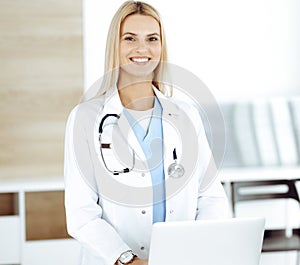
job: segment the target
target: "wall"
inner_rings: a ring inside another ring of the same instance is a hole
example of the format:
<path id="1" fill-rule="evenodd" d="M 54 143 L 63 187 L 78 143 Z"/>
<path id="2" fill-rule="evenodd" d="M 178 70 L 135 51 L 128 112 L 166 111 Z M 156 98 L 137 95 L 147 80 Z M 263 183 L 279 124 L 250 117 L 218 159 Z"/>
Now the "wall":
<path id="1" fill-rule="evenodd" d="M 56 0 L 46 1 L 30 0 L 26 1 L 14 0 L 1 0 L 0 5 L 0 98 L 0 120 L 1 124 L 0 139 L 1 150 L 0 155 L 0 178 L 55 176 L 63 176 L 63 149 L 65 122 L 71 109 L 79 100 L 83 85 L 82 48 L 82 2 L 78 0 Z"/>
<path id="2" fill-rule="evenodd" d="M 157 8 L 162 15 L 166 30 L 171 62 L 192 71 L 207 85 L 218 100 L 223 101 L 240 100 L 259 97 L 300 95 L 300 42 L 300 2 L 296 0 L 251 0 L 246 1 L 230 0 L 226 1 L 218 0 L 206 1 L 202 0 L 198 1 L 189 0 L 183 1 L 173 1 L 171 7 L 169 1 L 147 0 Z M 105 42 L 109 23 L 114 13 L 124 0 L 117 0 L 113 3 L 95 0 L 85 0 L 84 5 L 84 54 L 85 90 L 103 74 Z"/>

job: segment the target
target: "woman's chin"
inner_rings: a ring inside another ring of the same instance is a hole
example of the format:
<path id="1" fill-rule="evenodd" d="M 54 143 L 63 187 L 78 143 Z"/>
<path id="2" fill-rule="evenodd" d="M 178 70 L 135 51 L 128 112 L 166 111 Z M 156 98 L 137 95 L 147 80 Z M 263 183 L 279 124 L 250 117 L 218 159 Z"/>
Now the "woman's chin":
<path id="1" fill-rule="evenodd" d="M 121 68 L 120 74 L 125 74 L 133 77 L 140 78 L 145 78 L 145 80 L 148 80 L 153 77 L 153 73 L 157 66 L 158 65 L 156 61 L 152 61 L 154 62 L 149 62 L 145 64 L 140 64 L 132 63 L 125 65 L 124 64 Z"/>

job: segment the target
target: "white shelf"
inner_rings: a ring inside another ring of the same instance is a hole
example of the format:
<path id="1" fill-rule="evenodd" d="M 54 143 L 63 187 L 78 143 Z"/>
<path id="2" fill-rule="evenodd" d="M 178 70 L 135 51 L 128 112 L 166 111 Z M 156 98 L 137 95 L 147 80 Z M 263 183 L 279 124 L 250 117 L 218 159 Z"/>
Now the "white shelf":
<path id="1" fill-rule="evenodd" d="M 64 182 L 63 177 L 42 177 L 40 178 L 26 178 L 4 179 L 0 179 L 0 193 L 5 193 L 18 192 L 22 191 L 26 192 L 35 191 L 50 191 L 63 190 L 64 188 Z"/>
<path id="2" fill-rule="evenodd" d="M 72 239 L 59 239 L 57 240 L 48 240 L 30 241 L 26 241 L 23 247 L 22 265 L 42 265 L 40 264 L 47 265 L 75 265 L 79 263 L 80 253 L 80 245 L 76 240 Z"/>
<path id="3" fill-rule="evenodd" d="M 20 217 L 18 216 L 0 216 L 0 264 L 19 264 L 21 260 L 21 250 L 20 252 L 21 247 L 20 240 L 21 242 L 20 229 Z M 9 237 L 4 237 L 5 234 L 9 234 Z"/>
<path id="4" fill-rule="evenodd" d="M 27 228 L 30 223 L 28 218 L 35 218 L 36 215 L 32 213 L 33 208 L 27 208 L 29 204 L 34 203 L 32 207 L 35 207 L 36 200 L 32 200 L 32 192 L 39 192 L 35 195 L 45 198 L 44 194 L 50 195 L 43 192 L 60 192 L 64 192 L 64 182 L 63 177 L 40 177 L 42 178 L 0 179 L 0 199 L 2 195 L 11 204 L 12 210 L 8 206 L 3 208 L 0 217 L 0 265 L 14 264 L 27 265 L 75 265 L 79 263 L 80 253 L 80 245 L 76 240 L 69 238 L 65 238 L 66 231 L 62 231 L 61 238 L 57 239 L 41 240 L 26 240 Z M 54 193 L 55 199 L 53 204 L 47 200 L 45 207 L 52 207 L 62 207 L 58 212 L 63 215 L 64 210 L 63 199 L 57 199 L 56 193 Z M 14 198 L 9 200 L 10 193 Z M 41 203 L 37 205 L 41 208 Z M 41 239 L 44 237 L 41 234 Z M 28 223 L 26 224 L 26 219 Z"/>

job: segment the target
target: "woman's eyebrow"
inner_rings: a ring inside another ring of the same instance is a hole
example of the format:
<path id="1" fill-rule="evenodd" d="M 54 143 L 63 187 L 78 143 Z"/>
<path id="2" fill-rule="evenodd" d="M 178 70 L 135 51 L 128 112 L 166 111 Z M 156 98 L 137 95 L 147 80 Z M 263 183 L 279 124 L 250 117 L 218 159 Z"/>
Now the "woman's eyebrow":
<path id="1" fill-rule="evenodd" d="M 126 32 L 122 34 L 122 36 L 126 35 L 130 35 L 137 36 L 138 34 L 131 32 Z M 155 32 L 154 33 L 150 33 L 146 35 L 149 36 L 156 36 L 154 35 L 159 36 L 160 36 L 160 34 Z"/>
<path id="2" fill-rule="evenodd" d="M 122 36 L 127 35 L 132 35 L 136 36 L 137 34 L 130 32 L 126 32 L 122 34 Z"/>
<path id="3" fill-rule="evenodd" d="M 147 34 L 147 36 L 160 36 L 160 34 L 155 32 L 153 33 Z"/>

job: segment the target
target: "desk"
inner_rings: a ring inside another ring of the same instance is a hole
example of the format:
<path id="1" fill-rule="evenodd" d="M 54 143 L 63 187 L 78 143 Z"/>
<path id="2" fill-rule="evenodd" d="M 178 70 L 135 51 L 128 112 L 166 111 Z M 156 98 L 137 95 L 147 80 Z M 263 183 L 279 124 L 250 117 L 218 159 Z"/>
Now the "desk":
<path id="1" fill-rule="evenodd" d="M 300 167 L 268 167 L 252 168 L 240 168 L 222 169 L 219 173 L 219 177 L 224 186 L 226 192 L 228 196 L 229 201 L 232 202 L 232 197 L 231 184 L 235 182 L 259 181 L 272 180 L 294 179 L 300 181 Z M 232 203 L 229 204 L 232 205 Z"/>
<path id="2" fill-rule="evenodd" d="M 268 167 L 252 168 L 240 168 L 224 169 L 220 170 L 219 175 L 220 178 L 223 183 L 227 183 L 241 181 L 273 180 L 288 179 L 300 179 L 300 167 Z"/>
<path id="3" fill-rule="evenodd" d="M 290 168 L 279 167 L 281 168 L 263 168 L 259 169 L 255 168 L 239 170 L 236 169 L 223 171 L 220 176 L 231 201 L 232 212 L 234 216 L 241 216 L 236 213 L 236 203 L 249 201 L 251 202 L 265 200 L 272 200 L 268 207 L 265 207 L 263 212 L 259 212 L 264 216 L 268 216 L 267 212 L 272 211 L 278 216 L 273 216 L 272 221 L 279 219 L 278 213 L 281 212 L 281 218 L 283 213 L 277 209 L 275 212 L 273 209 L 274 199 L 281 199 L 285 202 L 293 201 L 297 203 L 297 209 L 299 209 L 299 187 L 297 187 L 298 182 L 300 179 L 300 168 L 296 167 Z M 284 218 L 285 223 L 284 226 L 278 227 L 271 227 L 266 224 L 262 252 L 268 252 L 291 251 L 298 251 L 300 246 L 299 241 L 299 215 L 293 215 L 292 218 Z M 247 208 L 249 216 L 250 215 L 251 209 L 249 204 Z M 296 224 L 292 225 L 291 220 L 296 221 Z M 256 214 L 258 209 L 256 204 L 255 210 Z M 289 211 L 284 211 L 287 217 Z M 289 208 L 285 205 L 285 210 Z M 265 221 L 269 220 L 267 217 Z"/>

